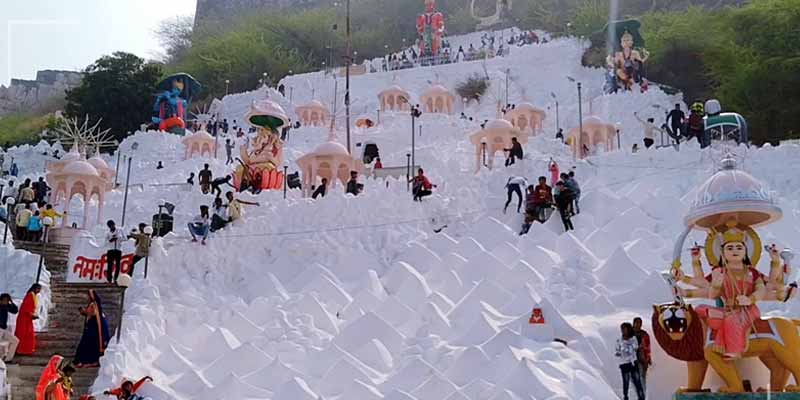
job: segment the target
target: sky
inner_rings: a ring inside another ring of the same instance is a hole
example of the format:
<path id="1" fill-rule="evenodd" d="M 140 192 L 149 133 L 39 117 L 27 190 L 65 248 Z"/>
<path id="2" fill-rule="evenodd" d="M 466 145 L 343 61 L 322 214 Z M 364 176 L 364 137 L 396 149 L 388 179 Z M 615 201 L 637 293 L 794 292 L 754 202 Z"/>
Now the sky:
<path id="1" fill-rule="evenodd" d="M 144 58 L 152 58 L 162 50 L 153 32 L 160 21 L 179 15 L 195 14 L 196 0 L 0 0 L 0 84 L 7 86 L 11 78 L 34 79 L 37 71 L 47 69 L 81 70 L 101 56 L 117 51 L 127 51 Z"/>

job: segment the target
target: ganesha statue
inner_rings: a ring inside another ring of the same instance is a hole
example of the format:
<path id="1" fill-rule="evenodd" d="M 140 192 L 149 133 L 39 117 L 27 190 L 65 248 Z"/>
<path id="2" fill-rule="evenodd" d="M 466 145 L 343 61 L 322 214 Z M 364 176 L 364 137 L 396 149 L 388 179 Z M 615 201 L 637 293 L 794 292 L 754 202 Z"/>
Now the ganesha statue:
<path id="1" fill-rule="evenodd" d="M 257 191 L 280 189 L 283 185 L 284 175 L 279 169 L 283 163 L 283 143 L 279 135 L 279 129 L 288 124 L 288 120 L 282 108 L 277 104 L 268 100 L 264 100 L 252 104 L 246 119 L 251 125 L 257 128 L 257 135 L 249 145 L 245 144 L 240 147 L 240 166 L 236 168 L 234 176 L 234 185 L 239 191 L 248 190 Z"/>
<path id="2" fill-rule="evenodd" d="M 686 220 L 687 228 L 676 245 L 676 256 L 670 271 L 665 274 L 675 296 L 674 302 L 654 306 L 652 325 L 655 338 L 668 355 L 688 363 L 689 385 L 679 391 L 702 391 L 708 365 L 726 382 L 719 392 L 730 393 L 746 392 L 735 360 L 758 357 L 770 371 L 769 391 L 778 392 L 800 392 L 800 385 L 787 385 L 790 376 L 800 383 L 800 337 L 797 330 L 800 321 L 779 317 L 763 317 L 759 305 L 762 301 L 785 302 L 797 296 L 797 284 L 788 280 L 791 270 L 792 252 L 773 244 L 764 247 L 754 227 L 777 220 L 782 215 L 769 194 L 752 176 L 735 168 L 730 159 L 725 159 L 723 168 L 698 190 L 698 197 Z M 692 228 L 707 231 L 705 246 L 696 245 L 691 248 L 692 272 L 688 274 L 681 269 L 680 252 L 684 241 Z M 759 270 L 758 265 L 764 251 L 770 258 L 769 269 Z M 716 303 L 693 306 L 685 302 L 690 299 L 706 299 Z M 704 252 L 708 266 L 704 267 L 702 257 Z"/>
<path id="3" fill-rule="evenodd" d="M 615 46 L 614 52 L 608 56 L 606 60 L 608 67 L 612 71 L 613 91 L 621 89 L 628 91 L 632 90 L 634 84 L 639 84 L 642 91 L 646 91 L 648 86 L 647 80 L 645 77 L 645 64 L 650 54 L 643 48 L 637 48 L 634 33 L 626 28 L 619 38 L 619 44 Z"/>

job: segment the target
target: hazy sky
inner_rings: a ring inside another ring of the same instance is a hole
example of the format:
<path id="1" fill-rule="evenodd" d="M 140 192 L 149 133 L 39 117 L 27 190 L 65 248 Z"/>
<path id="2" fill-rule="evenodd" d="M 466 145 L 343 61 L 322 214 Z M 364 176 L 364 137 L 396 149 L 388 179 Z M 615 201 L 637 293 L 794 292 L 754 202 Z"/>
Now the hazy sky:
<path id="1" fill-rule="evenodd" d="M 160 51 L 160 47 L 152 32 L 159 22 L 172 16 L 194 14 L 197 0 L 0 0 L 0 84 L 7 85 L 11 78 L 33 79 L 37 70 L 54 69 L 79 70 L 90 64 L 102 55 L 121 50 L 131 52 L 145 58 L 151 58 Z"/>

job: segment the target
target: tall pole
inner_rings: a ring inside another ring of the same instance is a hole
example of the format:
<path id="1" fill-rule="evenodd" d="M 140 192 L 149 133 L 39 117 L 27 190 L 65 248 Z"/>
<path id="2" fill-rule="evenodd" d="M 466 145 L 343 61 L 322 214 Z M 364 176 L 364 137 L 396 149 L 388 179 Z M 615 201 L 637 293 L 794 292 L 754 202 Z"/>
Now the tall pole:
<path id="1" fill-rule="evenodd" d="M 412 122 L 411 143 L 411 167 L 413 168 L 415 165 L 415 138 L 416 134 L 415 130 L 416 108 L 412 106 L 411 111 Z"/>
<path id="2" fill-rule="evenodd" d="M 350 17 L 350 0 L 346 0 L 346 63 L 347 61 L 346 70 L 346 91 L 345 96 L 346 118 L 346 125 L 347 145 L 348 153 L 351 154 L 350 122 L 350 69 L 352 62 L 351 34 Z"/>
<path id="3" fill-rule="evenodd" d="M 120 162 L 121 155 L 121 151 L 119 147 L 117 149 L 117 155 L 116 168 L 115 175 L 114 187 L 115 189 L 118 185 L 118 178 Z"/>
<path id="4" fill-rule="evenodd" d="M 577 138 L 577 154 L 583 154 L 583 145 L 581 142 L 583 132 L 582 117 L 582 84 L 579 82 L 577 83 L 578 97 L 579 124 L 579 134 Z M 578 158 L 583 158 L 582 156 Z"/>
<path id="5" fill-rule="evenodd" d="M 121 219 L 121 224 L 120 226 L 124 227 L 125 225 L 126 210 L 127 202 L 129 187 L 129 181 L 131 170 L 132 156 L 128 158 L 128 163 L 127 174 L 126 178 L 124 195 L 123 202 L 123 207 Z"/>
<path id="6" fill-rule="evenodd" d="M 116 342 L 119 343 L 121 334 L 122 324 L 122 314 L 124 310 L 125 294 L 128 287 L 123 287 L 120 304 L 118 312 L 117 321 L 117 327 Z"/>
<path id="7" fill-rule="evenodd" d="M 556 112 L 556 116 L 557 132 L 560 130 L 560 126 L 559 111 L 559 103 L 557 100 L 555 103 Z"/>
<path id="8" fill-rule="evenodd" d="M 407 181 L 407 192 L 410 188 L 411 170 L 411 160 L 410 162 L 411 154 L 409 153 L 406 154 L 407 158 L 407 177 L 406 175 Z"/>
<path id="9" fill-rule="evenodd" d="M 49 229 L 49 225 L 44 226 L 43 240 L 41 243 L 41 251 L 35 283 L 39 283 L 43 266 L 43 262 L 48 233 Z"/>
<path id="10" fill-rule="evenodd" d="M 284 171 L 284 177 L 283 194 L 283 198 L 286 199 L 287 195 L 287 191 L 288 177 L 287 173 L 288 169 L 288 166 L 284 165 L 283 167 Z"/>
<path id="11" fill-rule="evenodd" d="M 509 103 L 509 80 L 510 68 L 506 68 L 505 91 L 505 104 L 508 105 Z"/>

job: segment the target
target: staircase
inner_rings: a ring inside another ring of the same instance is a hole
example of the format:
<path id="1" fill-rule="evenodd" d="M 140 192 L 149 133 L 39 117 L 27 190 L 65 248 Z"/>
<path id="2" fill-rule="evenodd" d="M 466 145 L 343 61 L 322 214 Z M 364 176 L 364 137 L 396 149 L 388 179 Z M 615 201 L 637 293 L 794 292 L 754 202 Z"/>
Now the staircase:
<path id="1" fill-rule="evenodd" d="M 8 365 L 8 376 L 11 387 L 11 400 L 35 400 L 35 390 L 41 373 L 51 357 L 57 353 L 69 360 L 73 358 L 83 330 L 83 318 L 78 311 L 79 307 L 85 307 L 88 303 L 88 289 L 94 289 L 103 301 L 103 307 L 112 335 L 115 331 L 122 290 L 109 284 L 66 283 L 66 278 L 69 250 L 69 245 L 48 244 L 44 247 L 38 243 L 14 241 L 15 247 L 39 255 L 44 255 L 45 266 L 51 272 L 51 295 L 52 305 L 50 310 L 47 331 L 37 333 L 37 352 L 31 356 L 17 355 Z M 72 398 L 77 399 L 80 395 L 87 394 L 97 376 L 98 368 L 78 369 L 73 376 L 74 390 Z"/>

